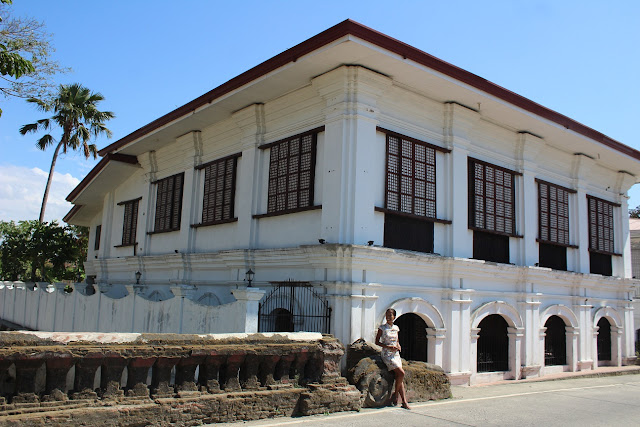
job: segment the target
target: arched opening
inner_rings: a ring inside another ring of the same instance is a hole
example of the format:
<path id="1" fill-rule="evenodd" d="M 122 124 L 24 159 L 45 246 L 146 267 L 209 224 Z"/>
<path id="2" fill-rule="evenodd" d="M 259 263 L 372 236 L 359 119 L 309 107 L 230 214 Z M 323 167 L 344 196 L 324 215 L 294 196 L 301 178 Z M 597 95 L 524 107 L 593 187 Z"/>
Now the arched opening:
<path id="1" fill-rule="evenodd" d="M 477 372 L 483 372 L 509 371 L 509 366 L 508 359 L 509 341 L 507 333 L 508 324 L 502 316 L 495 314 L 488 316 L 482 320 L 478 326 L 480 330 L 477 345 Z"/>
<path id="2" fill-rule="evenodd" d="M 288 310 L 283 308 L 278 308 L 273 310 L 270 314 L 270 316 L 273 322 L 272 332 L 294 332 L 294 326 L 293 317 L 292 313 Z"/>
<path id="3" fill-rule="evenodd" d="M 597 324 L 598 327 L 597 346 L 598 361 L 611 361 L 611 324 L 606 318 L 602 317 Z"/>
<path id="4" fill-rule="evenodd" d="M 396 319 L 395 324 L 399 327 L 400 331 L 398 337 L 401 348 L 402 348 L 401 355 L 404 359 L 427 362 L 427 346 L 428 342 L 426 332 L 427 324 L 421 317 L 413 313 L 407 313 L 400 316 Z"/>
<path id="5" fill-rule="evenodd" d="M 545 338 L 545 366 L 562 365 L 567 365 L 566 348 L 566 326 L 564 321 L 559 316 L 553 315 L 548 318 L 544 325 L 546 329 Z"/>

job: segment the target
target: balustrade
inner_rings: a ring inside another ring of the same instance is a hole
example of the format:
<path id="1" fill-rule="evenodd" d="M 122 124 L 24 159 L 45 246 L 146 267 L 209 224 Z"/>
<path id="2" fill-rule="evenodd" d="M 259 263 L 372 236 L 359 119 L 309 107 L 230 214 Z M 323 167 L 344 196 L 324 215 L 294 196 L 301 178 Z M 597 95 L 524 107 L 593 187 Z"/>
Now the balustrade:
<path id="1" fill-rule="evenodd" d="M 6 402 L 23 403 L 54 400 L 103 399 L 127 400 L 144 398 L 181 396 L 185 393 L 208 393 L 212 394 L 254 390 L 276 389 L 331 381 L 339 378 L 339 358 L 343 353 L 342 345 L 334 338 L 315 334 L 304 339 L 296 338 L 296 334 L 275 337 L 256 334 L 246 338 L 229 338 L 219 339 L 215 336 L 177 335 L 160 336 L 156 334 L 148 341 L 143 333 L 133 341 L 123 342 L 117 338 L 119 334 L 101 334 L 102 343 L 90 340 L 70 340 L 63 333 L 49 334 L 36 333 L 14 332 L 0 332 L 0 378 L 6 379 L 0 393 Z"/>

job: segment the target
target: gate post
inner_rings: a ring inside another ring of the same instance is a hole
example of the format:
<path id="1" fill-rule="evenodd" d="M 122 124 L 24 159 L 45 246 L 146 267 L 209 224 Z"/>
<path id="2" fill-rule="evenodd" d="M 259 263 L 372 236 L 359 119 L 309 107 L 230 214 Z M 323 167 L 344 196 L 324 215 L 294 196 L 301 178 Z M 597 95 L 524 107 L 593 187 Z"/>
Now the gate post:
<path id="1" fill-rule="evenodd" d="M 267 291 L 256 288 L 247 288 L 245 289 L 236 289 L 231 291 L 237 301 L 238 308 L 237 313 L 237 321 L 230 324 L 238 324 L 239 330 L 233 332 L 258 333 L 258 320 L 259 302 Z"/>

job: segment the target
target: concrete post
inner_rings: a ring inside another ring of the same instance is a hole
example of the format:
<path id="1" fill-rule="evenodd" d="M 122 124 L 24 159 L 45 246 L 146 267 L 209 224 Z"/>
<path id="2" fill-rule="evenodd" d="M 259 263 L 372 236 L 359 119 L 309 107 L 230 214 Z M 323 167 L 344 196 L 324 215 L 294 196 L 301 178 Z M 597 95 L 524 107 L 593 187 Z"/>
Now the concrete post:
<path id="1" fill-rule="evenodd" d="M 258 333 L 258 320 L 259 302 L 267 291 L 256 288 L 247 288 L 245 289 L 236 289 L 231 291 L 234 296 L 237 300 L 239 304 L 238 311 L 240 313 L 244 313 L 244 317 L 239 315 L 239 326 L 241 330 L 233 332 Z"/>

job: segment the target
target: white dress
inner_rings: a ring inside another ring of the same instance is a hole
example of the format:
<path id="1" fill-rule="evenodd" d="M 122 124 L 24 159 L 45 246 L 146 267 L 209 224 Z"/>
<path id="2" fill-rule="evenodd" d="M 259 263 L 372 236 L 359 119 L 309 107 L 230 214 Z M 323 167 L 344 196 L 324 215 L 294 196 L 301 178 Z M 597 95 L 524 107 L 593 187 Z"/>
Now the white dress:
<path id="1" fill-rule="evenodd" d="M 384 345 L 389 346 L 396 346 L 398 343 L 398 336 L 399 328 L 396 324 L 391 326 L 386 323 L 378 327 L 381 332 L 380 342 Z M 402 367 L 402 363 L 399 350 L 394 350 L 383 347 L 381 351 L 381 358 L 387 366 L 389 371 Z"/>

